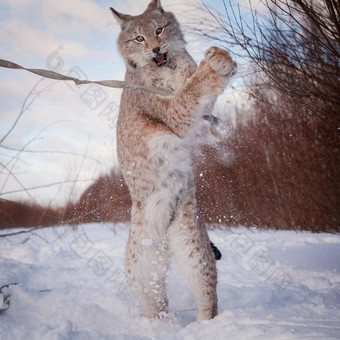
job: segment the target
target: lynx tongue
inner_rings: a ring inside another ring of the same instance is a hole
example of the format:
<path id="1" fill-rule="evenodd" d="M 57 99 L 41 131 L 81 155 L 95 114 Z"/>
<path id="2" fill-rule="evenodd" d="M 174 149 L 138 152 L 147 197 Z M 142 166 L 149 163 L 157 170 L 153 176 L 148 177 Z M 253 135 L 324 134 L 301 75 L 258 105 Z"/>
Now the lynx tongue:
<path id="1" fill-rule="evenodd" d="M 166 64 L 167 62 L 167 55 L 166 53 L 162 54 L 163 53 L 157 53 L 155 57 L 153 59 L 157 65 L 158 66 L 162 66 Z"/>

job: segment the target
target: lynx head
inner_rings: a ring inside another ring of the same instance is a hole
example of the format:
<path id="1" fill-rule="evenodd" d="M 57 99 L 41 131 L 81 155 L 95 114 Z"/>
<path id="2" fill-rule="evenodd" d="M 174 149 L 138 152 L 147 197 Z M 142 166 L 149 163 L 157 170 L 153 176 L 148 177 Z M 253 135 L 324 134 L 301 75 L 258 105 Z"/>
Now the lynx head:
<path id="1" fill-rule="evenodd" d="M 143 14 L 136 16 L 124 14 L 118 12 L 112 8 L 110 8 L 114 16 L 117 20 L 121 27 L 121 31 L 118 40 L 118 47 L 121 54 L 125 61 L 127 68 L 134 69 L 148 65 L 152 65 L 160 67 L 167 65 L 171 59 L 177 54 L 185 50 L 185 42 L 178 23 L 173 14 L 169 12 L 165 12 L 161 6 L 160 0 L 152 0 Z"/>

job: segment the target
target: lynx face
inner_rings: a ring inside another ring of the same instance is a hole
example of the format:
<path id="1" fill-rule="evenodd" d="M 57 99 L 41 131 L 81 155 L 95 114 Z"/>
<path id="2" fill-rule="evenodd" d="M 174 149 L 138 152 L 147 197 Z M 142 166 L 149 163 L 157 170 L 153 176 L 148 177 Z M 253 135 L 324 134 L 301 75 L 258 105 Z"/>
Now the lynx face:
<path id="1" fill-rule="evenodd" d="M 121 32 L 118 39 L 118 44 L 119 50 L 128 68 L 134 69 L 148 65 L 152 65 L 160 67 L 166 66 L 175 55 L 185 50 L 185 43 L 178 23 L 172 13 L 166 12 L 160 7 L 155 9 L 147 9 L 142 15 L 136 16 L 123 16 L 124 19 L 120 16 Z M 113 15 L 120 15 L 117 12 Z"/>

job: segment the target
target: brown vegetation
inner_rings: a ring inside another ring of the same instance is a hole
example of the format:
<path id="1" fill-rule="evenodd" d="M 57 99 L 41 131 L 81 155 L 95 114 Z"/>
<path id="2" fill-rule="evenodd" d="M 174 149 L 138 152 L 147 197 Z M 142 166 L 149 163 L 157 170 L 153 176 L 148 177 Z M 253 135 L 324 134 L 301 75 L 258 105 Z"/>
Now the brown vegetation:
<path id="1" fill-rule="evenodd" d="M 230 165 L 218 164 L 218 149 L 207 148 L 204 153 L 206 158 L 198 167 L 203 176 L 197 176 L 198 187 L 197 194 L 200 208 L 204 213 L 206 220 L 216 222 L 220 220 L 230 225 L 240 225 L 266 227 L 281 229 L 290 229 L 334 232 L 340 230 L 339 191 L 339 154 L 336 147 L 323 144 L 316 137 L 319 132 L 317 126 L 309 122 L 294 120 L 282 117 L 276 112 L 261 111 L 262 115 L 257 116 L 246 125 L 239 125 L 230 139 L 222 144 L 220 148 L 233 151 L 233 160 Z M 211 158 L 216 159 L 213 163 Z"/>
<path id="2" fill-rule="evenodd" d="M 116 171 L 112 171 L 110 175 L 102 176 L 84 192 L 76 204 L 70 204 L 66 207 L 64 221 L 71 224 L 78 223 L 101 222 L 122 222 L 129 221 L 130 217 L 131 201 L 127 186 L 126 185 L 121 174 Z"/>
<path id="3" fill-rule="evenodd" d="M 335 167 L 339 159 L 329 159 L 329 154 L 323 152 L 324 146 L 309 141 L 314 140 L 315 129 L 309 127 L 303 122 L 292 130 L 289 123 L 285 129 L 285 120 L 266 114 L 264 118 L 259 117 L 245 125 L 239 125 L 230 138 L 215 147 L 204 146 L 195 161 L 195 166 L 198 206 L 203 217 L 207 223 L 221 223 L 235 226 L 239 225 L 265 227 L 280 229 L 288 229 L 335 232 L 339 231 L 340 219 L 338 208 L 338 188 L 334 182 L 334 176 L 338 171 Z M 54 225 L 60 223 L 118 222 L 129 220 L 131 203 L 127 188 L 120 173 L 114 171 L 109 175 L 101 177 L 85 191 L 77 203 L 68 205 L 62 213 L 30 205 L 5 201 L 0 201 L 0 227 L 29 227 L 43 225 Z M 220 151 L 232 153 L 232 162 L 221 163 Z"/>
<path id="4" fill-rule="evenodd" d="M 32 204 L 25 202 L 16 202 L 0 199 L 0 229 L 14 228 L 19 227 L 28 227 L 49 226 L 61 223 L 63 214 L 63 210 L 54 209 L 50 208 L 42 207 L 36 204 Z"/>
<path id="5" fill-rule="evenodd" d="M 307 229 L 317 231 L 339 231 L 340 225 L 339 211 L 340 193 L 340 100 L 340 9 L 338 1 L 330 0 L 311 1 L 303 0 L 266 0 L 261 3 L 267 11 L 265 19 L 256 10 L 251 11 L 251 23 L 245 21 L 238 9 L 234 9 L 230 0 L 226 5 L 226 19 L 215 15 L 218 26 L 218 30 L 205 32 L 202 26 L 197 31 L 228 45 L 238 46 L 242 49 L 247 60 L 251 60 L 257 73 L 251 84 L 249 93 L 255 101 L 252 114 L 254 118 L 245 126 L 239 123 L 227 146 L 235 151 L 235 161 L 232 166 L 218 173 L 219 178 L 225 181 L 226 194 L 225 199 L 234 211 L 233 217 L 245 224 L 253 224 L 283 228 Z"/>

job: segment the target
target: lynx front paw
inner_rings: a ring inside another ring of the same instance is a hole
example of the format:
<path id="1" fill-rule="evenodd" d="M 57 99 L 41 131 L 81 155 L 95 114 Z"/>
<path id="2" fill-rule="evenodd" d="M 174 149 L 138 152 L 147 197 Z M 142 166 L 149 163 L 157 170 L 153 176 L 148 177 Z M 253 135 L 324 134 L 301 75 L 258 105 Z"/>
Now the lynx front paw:
<path id="1" fill-rule="evenodd" d="M 232 59 L 228 53 L 226 51 L 213 46 L 208 49 L 205 53 L 205 58 L 209 63 L 212 69 L 218 74 L 222 76 L 229 77 L 233 76 L 236 73 L 237 65 L 236 63 L 232 61 Z"/>

